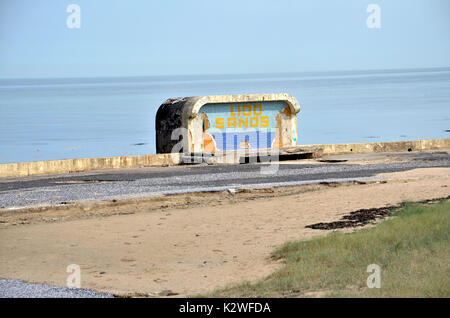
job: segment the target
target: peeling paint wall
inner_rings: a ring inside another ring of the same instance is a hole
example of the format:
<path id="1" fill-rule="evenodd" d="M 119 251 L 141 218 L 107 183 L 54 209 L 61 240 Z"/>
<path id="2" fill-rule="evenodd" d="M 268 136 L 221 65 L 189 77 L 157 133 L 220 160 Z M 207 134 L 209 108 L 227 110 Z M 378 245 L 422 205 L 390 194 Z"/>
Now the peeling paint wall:
<path id="1" fill-rule="evenodd" d="M 156 120 L 157 152 L 172 152 L 178 142 L 177 152 L 212 152 L 232 150 L 277 148 L 295 146 L 297 142 L 297 114 L 300 108 L 298 102 L 291 96 L 287 94 L 258 94 L 254 95 L 235 95 L 192 97 L 167 100 L 160 108 L 157 113 Z M 172 140 L 171 133 L 178 128 L 186 129 L 182 136 L 183 143 L 180 148 L 180 140 Z"/>
<path id="2" fill-rule="evenodd" d="M 287 104 L 281 101 L 273 101 L 269 102 L 224 103 L 212 104 L 207 104 L 201 107 L 198 114 L 192 121 L 193 122 L 192 129 L 202 130 L 203 134 L 196 133 L 192 133 L 194 149 L 203 149 L 210 152 L 215 151 L 250 149 L 275 148 L 292 145 L 291 122 L 292 115 Z"/>

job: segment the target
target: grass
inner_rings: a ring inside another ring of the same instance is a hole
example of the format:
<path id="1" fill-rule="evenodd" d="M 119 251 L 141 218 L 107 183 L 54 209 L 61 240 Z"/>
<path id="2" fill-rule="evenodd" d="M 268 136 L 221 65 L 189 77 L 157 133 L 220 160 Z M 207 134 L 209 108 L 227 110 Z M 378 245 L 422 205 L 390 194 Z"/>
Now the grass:
<path id="1" fill-rule="evenodd" d="M 322 238 L 287 243 L 273 253 L 272 258 L 285 261 L 281 269 L 264 279 L 253 283 L 247 282 L 217 290 L 205 296 L 210 297 L 338 297 L 450 297 L 450 200 L 443 200 L 432 204 L 416 204 L 408 203 L 392 213 L 394 217 L 382 222 L 376 226 L 350 233 L 334 232 Z M 369 275 L 366 268 L 370 264 L 378 264 L 381 269 L 381 288 L 368 288 L 366 282 Z"/>

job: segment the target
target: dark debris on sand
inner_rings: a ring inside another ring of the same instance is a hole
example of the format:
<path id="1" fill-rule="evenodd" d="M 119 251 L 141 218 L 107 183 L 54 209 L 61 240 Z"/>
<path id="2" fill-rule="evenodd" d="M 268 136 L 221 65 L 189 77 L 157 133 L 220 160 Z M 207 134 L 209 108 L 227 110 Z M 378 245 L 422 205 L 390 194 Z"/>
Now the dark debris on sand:
<path id="1" fill-rule="evenodd" d="M 350 228 L 363 226 L 376 220 L 384 218 L 392 214 L 393 211 L 404 206 L 406 204 L 402 202 L 402 204 L 386 207 L 366 209 L 362 209 L 355 211 L 349 213 L 349 214 L 342 217 L 341 220 L 327 223 L 318 223 L 305 226 L 307 228 L 323 230 L 329 230 L 345 228 Z M 415 203 L 424 204 L 434 203 L 442 200 L 446 200 L 450 199 L 449 195 L 448 197 L 444 198 L 424 200 Z"/>

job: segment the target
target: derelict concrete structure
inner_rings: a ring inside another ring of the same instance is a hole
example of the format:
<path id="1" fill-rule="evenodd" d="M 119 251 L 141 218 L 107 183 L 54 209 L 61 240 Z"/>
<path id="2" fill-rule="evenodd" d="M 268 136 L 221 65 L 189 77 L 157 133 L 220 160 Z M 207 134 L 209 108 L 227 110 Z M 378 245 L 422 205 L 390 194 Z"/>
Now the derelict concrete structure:
<path id="1" fill-rule="evenodd" d="M 156 153 L 169 153 L 173 152 L 192 153 L 212 153 L 231 150 L 250 150 L 292 147 L 297 145 L 297 114 L 300 110 L 300 105 L 294 97 L 286 93 L 272 94 L 226 95 L 173 98 L 166 100 L 159 108 L 156 115 Z"/>

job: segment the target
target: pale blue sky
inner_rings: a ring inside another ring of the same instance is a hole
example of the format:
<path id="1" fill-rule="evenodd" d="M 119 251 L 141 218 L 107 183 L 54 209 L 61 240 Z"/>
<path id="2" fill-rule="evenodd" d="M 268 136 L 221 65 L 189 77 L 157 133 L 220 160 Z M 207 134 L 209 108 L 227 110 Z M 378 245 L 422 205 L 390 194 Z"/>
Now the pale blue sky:
<path id="1" fill-rule="evenodd" d="M 244 0 L 150 0 L 134 0 L 0 0 L 0 78 L 129 76 L 240 73 L 256 73 L 429 67 L 450 66 L 450 0 L 318 0 L 302 1 L 288 0 L 256 1 Z M 371 2 L 381 6 L 381 29 L 370 29 L 366 27 L 367 7 Z M 67 6 L 73 2 L 81 7 L 81 29 L 66 28 Z"/>

